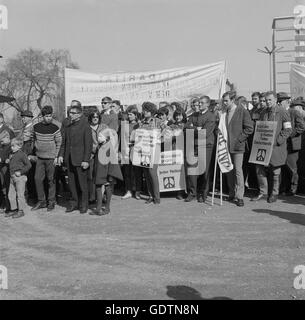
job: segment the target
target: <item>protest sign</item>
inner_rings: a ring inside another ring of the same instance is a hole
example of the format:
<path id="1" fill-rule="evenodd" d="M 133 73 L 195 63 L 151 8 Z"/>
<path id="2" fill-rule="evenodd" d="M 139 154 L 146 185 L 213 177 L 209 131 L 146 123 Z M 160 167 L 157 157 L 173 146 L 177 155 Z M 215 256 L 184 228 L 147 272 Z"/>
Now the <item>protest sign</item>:
<path id="1" fill-rule="evenodd" d="M 271 158 L 275 137 L 277 126 L 277 121 L 257 121 L 254 135 L 252 147 L 249 162 L 252 163 L 259 164 L 264 166 L 268 166 Z"/>
<path id="2" fill-rule="evenodd" d="M 290 89 L 292 98 L 296 98 L 301 96 L 305 99 L 305 66 L 300 64 L 295 63 L 291 63 L 290 66 Z"/>
<path id="3" fill-rule="evenodd" d="M 186 188 L 185 175 L 185 171 L 183 163 L 183 150 L 177 150 L 175 151 L 166 151 L 161 153 L 160 161 L 157 172 L 158 176 L 160 192 L 167 192 L 172 191 L 185 190 Z"/>
<path id="4" fill-rule="evenodd" d="M 144 167 L 148 168 L 152 168 L 154 164 L 158 164 L 160 160 L 160 130 L 158 129 L 149 130 L 143 129 L 136 129 L 135 132 L 135 142 L 134 147 L 131 154 L 132 164 L 136 166 Z"/>
<path id="5" fill-rule="evenodd" d="M 66 107 L 74 99 L 79 100 L 84 106 L 96 106 L 101 107 L 101 97 L 108 96 L 120 100 L 122 105 L 137 104 L 139 107 L 145 101 L 150 101 L 157 103 L 164 101 L 179 101 L 193 96 L 199 93 L 207 95 L 212 99 L 218 99 L 225 90 L 226 80 L 226 62 L 222 61 L 217 63 L 192 67 L 186 67 L 154 71 L 106 73 L 101 74 L 84 72 L 77 69 L 65 68 L 65 97 Z"/>

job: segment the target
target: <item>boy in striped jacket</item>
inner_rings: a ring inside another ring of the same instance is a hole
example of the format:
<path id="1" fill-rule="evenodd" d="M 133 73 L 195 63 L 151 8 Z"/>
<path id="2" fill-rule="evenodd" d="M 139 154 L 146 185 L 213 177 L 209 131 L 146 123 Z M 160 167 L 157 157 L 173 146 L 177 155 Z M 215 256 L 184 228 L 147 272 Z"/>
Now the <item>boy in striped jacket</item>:
<path id="1" fill-rule="evenodd" d="M 36 151 L 37 160 L 35 174 L 35 179 L 38 201 L 36 205 L 31 210 L 37 210 L 43 208 L 47 208 L 47 212 L 53 210 L 55 206 L 56 187 L 54 173 L 58 155 L 62 140 L 60 128 L 53 120 L 53 107 L 48 105 L 42 108 L 41 112 L 43 119 L 42 121 L 34 125 L 33 132 L 33 138 Z M 47 176 L 48 184 L 48 200 L 47 202 L 44 187 L 44 180 Z"/>

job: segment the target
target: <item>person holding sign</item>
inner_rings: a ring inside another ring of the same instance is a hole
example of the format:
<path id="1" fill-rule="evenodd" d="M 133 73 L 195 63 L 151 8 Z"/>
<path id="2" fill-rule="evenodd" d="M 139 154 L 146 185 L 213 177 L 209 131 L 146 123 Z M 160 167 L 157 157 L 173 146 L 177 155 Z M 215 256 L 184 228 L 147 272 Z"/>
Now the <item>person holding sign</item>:
<path id="1" fill-rule="evenodd" d="M 227 179 L 229 190 L 229 201 L 234 201 L 236 205 L 241 207 L 244 206 L 243 195 L 244 197 L 244 177 L 242 167 L 246 141 L 253 131 L 253 123 L 251 119 L 249 111 L 242 106 L 238 106 L 235 104 L 236 92 L 231 91 L 223 94 L 222 99 L 224 107 L 226 111 L 226 124 L 228 135 L 228 146 L 230 154 L 234 167 L 234 169 L 227 173 Z"/>
<path id="2" fill-rule="evenodd" d="M 281 106 L 277 105 L 277 97 L 275 93 L 271 91 L 266 93 L 266 108 L 261 111 L 259 121 L 274 121 L 277 123 L 271 158 L 267 166 L 257 164 L 256 169 L 259 186 L 259 195 L 251 201 L 257 201 L 262 199 L 268 194 L 268 203 L 276 202 L 279 192 L 279 188 L 281 168 L 286 162 L 287 156 L 287 140 L 292 131 L 290 116 L 287 110 Z M 269 181 L 271 193 L 268 192 L 268 182 L 267 175 L 272 179 Z"/>
<path id="3" fill-rule="evenodd" d="M 128 124 L 128 130 L 124 130 L 121 136 L 122 141 L 127 141 L 125 145 L 121 150 L 121 156 L 127 158 L 123 165 L 123 172 L 125 184 L 126 192 L 122 199 L 125 200 L 131 198 L 133 190 L 135 190 L 135 198 L 140 201 L 140 194 L 142 186 L 142 171 L 141 167 L 135 166 L 130 162 L 130 155 L 132 151 L 134 144 L 134 133 L 132 138 L 131 135 L 133 131 L 139 128 L 139 121 L 140 115 L 136 105 L 131 105 L 127 107 L 126 112 L 128 116 L 128 123 L 124 124 L 127 126 Z M 122 126 L 122 129 L 126 128 Z M 128 136 L 125 135 L 128 134 Z"/>
<path id="4" fill-rule="evenodd" d="M 146 203 L 160 204 L 160 192 L 158 179 L 157 170 L 159 159 L 157 155 L 154 160 L 152 159 L 153 162 L 152 167 L 147 167 L 143 168 L 143 172 L 146 180 L 148 192 L 149 194 L 149 198 Z M 151 102 L 144 102 L 142 105 L 142 110 L 144 118 L 142 122 L 140 123 L 139 127 L 142 129 L 150 130 L 159 129 L 160 131 L 161 125 L 161 120 L 153 116 L 157 113 L 157 109 L 156 105 Z M 156 155 L 160 154 L 160 150 L 156 150 Z M 152 146 L 160 149 L 160 145 Z"/>

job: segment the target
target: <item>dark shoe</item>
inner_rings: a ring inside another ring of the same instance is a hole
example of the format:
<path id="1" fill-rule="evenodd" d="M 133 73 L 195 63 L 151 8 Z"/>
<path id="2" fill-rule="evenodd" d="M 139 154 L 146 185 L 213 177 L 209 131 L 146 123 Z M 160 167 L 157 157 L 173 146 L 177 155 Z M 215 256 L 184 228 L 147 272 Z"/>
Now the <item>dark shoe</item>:
<path id="1" fill-rule="evenodd" d="M 263 199 L 264 199 L 264 194 L 259 194 L 257 197 L 251 198 L 250 202 L 251 201 L 259 201 Z"/>
<path id="2" fill-rule="evenodd" d="M 137 191 L 136 193 L 135 191 L 135 199 L 140 200 L 141 199 L 140 194 L 141 193 Z"/>
<path id="3" fill-rule="evenodd" d="M 50 202 L 47 207 L 47 210 L 48 212 L 54 210 L 55 208 L 55 203 L 54 202 Z"/>
<path id="4" fill-rule="evenodd" d="M 242 207 L 244 206 L 244 202 L 243 199 L 237 199 L 236 204 L 237 206 Z"/>
<path id="5" fill-rule="evenodd" d="M 102 215 L 110 214 L 110 209 L 106 208 L 102 210 Z"/>
<path id="6" fill-rule="evenodd" d="M 154 199 L 153 202 L 155 204 L 160 204 L 160 199 Z"/>
<path id="7" fill-rule="evenodd" d="M 19 210 L 19 211 L 12 215 L 12 218 L 19 218 L 24 216 L 24 214 L 23 210 Z"/>
<path id="8" fill-rule="evenodd" d="M 47 208 L 47 206 L 46 202 L 40 201 L 35 205 L 35 206 L 31 208 L 31 211 L 35 211 L 43 208 Z"/>
<path id="9" fill-rule="evenodd" d="M 273 195 L 272 195 L 268 198 L 267 202 L 269 203 L 273 203 L 277 201 L 277 196 Z"/>
<path id="10" fill-rule="evenodd" d="M 296 194 L 296 192 L 290 191 L 288 192 L 287 193 L 286 191 L 285 196 L 295 196 Z"/>
<path id="11" fill-rule="evenodd" d="M 88 210 L 88 208 L 81 208 L 80 210 L 80 214 L 86 214 Z"/>
<path id="12" fill-rule="evenodd" d="M 199 203 L 204 203 L 204 199 L 202 195 L 200 195 L 197 200 Z"/>
<path id="13" fill-rule="evenodd" d="M 236 202 L 237 200 L 234 196 L 230 196 L 226 198 L 226 201 L 232 202 Z"/>
<path id="14" fill-rule="evenodd" d="M 190 202 L 194 200 L 196 198 L 192 195 L 190 193 L 184 201 L 186 202 Z"/>
<path id="15" fill-rule="evenodd" d="M 16 210 L 9 210 L 5 213 L 5 217 L 11 217 L 18 212 L 18 209 L 14 209 Z"/>
<path id="16" fill-rule="evenodd" d="M 70 205 L 70 207 L 69 205 L 65 211 L 67 213 L 68 213 L 78 210 L 78 207 L 76 206 Z"/>
<path id="17" fill-rule="evenodd" d="M 146 201 L 144 202 L 147 204 L 149 204 L 153 202 L 153 198 L 152 197 L 148 197 L 150 198 Z"/>

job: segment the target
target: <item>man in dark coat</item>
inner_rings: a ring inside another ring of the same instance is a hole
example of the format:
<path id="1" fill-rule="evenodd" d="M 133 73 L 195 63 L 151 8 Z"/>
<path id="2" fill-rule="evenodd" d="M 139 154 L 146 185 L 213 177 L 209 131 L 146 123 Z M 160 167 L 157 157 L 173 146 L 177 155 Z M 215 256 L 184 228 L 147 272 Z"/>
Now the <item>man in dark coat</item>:
<path id="1" fill-rule="evenodd" d="M 287 158 L 287 140 L 292 131 L 290 115 L 287 110 L 281 106 L 277 105 L 277 95 L 271 91 L 266 93 L 266 101 L 267 107 L 260 113 L 260 121 L 276 121 L 277 125 L 274 144 L 269 166 L 257 165 L 257 176 L 259 184 L 259 195 L 251 200 L 256 201 L 263 199 L 265 195 L 268 195 L 268 202 L 271 203 L 276 201 L 279 193 L 279 188 L 281 168 L 286 162 Z M 271 192 L 268 192 L 268 181 L 267 176 L 271 177 L 270 186 Z"/>
<path id="2" fill-rule="evenodd" d="M 209 110 L 210 104 L 210 99 L 207 95 L 200 98 L 199 111 L 192 114 L 189 119 L 186 125 L 186 129 L 194 129 L 196 134 L 198 135 L 198 131 L 205 129 L 206 131 L 206 157 L 206 161 L 205 172 L 200 175 L 187 175 L 188 192 L 188 196 L 185 200 L 185 202 L 190 202 L 197 197 L 198 202 L 202 203 L 206 201 L 209 189 L 209 173 L 211 160 L 213 149 L 215 142 L 215 137 L 216 115 Z M 198 140 L 195 140 L 195 148 L 199 149 L 198 148 Z M 197 182 L 198 184 L 198 195 L 197 192 Z M 198 149 L 195 153 L 199 154 Z"/>
<path id="3" fill-rule="evenodd" d="M 92 151 L 93 143 L 91 129 L 86 117 L 83 116 L 81 105 L 79 101 L 73 100 L 69 113 L 71 120 L 70 124 L 65 128 L 62 143 L 59 154 L 58 163 L 60 165 L 65 162 L 68 172 L 69 185 L 72 196 L 70 204 L 65 212 L 71 212 L 79 208 L 80 213 L 86 213 L 88 209 L 88 187 L 87 180 L 90 156 Z"/>
<path id="4" fill-rule="evenodd" d="M 290 195 L 292 196 L 296 194 L 298 186 L 298 181 L 299 179 L 297 162 L 299 158 L 299 151 L 301 150 L 302 138 L 302 134 L 305 129 L 305 124 L 303 116 L 300 111 L 303 110 L 301 105 L 305 106 L 304 101 L 294 100 L 291 104 L 288 111 L 291 119 L 292 132 L 290 136 L 287 140 L 287 149 L 288 153 L 287 158 L 285 169 L 282 173 L 282 180 L 281 184 L 283 188 L 282 190 L 286 192 L 286 195 Z M 283 174 L 286 170 L 287 175 Z"/>
<path id="5" fill-rule="evenodd" d="M 242 168 L 246 142 L 248 137 L 253 133 L 253 123 L 248 110 L 241 106 L 236 106 L 235 101 L 236 92 L 228 92 L 223 95 L 223 104 L 227 111 L 226 114 L 226 124 L 228 135 L 228 146 L 230 154 L 234 167 L 234 169 L 227 173 L 227 179 L 229 190 L 229 201 L 235 201 L 237 206 L 244 206 L 243 195 L 244 197 L 244 177 Z"/>

